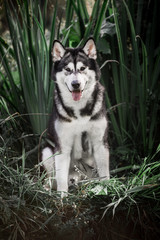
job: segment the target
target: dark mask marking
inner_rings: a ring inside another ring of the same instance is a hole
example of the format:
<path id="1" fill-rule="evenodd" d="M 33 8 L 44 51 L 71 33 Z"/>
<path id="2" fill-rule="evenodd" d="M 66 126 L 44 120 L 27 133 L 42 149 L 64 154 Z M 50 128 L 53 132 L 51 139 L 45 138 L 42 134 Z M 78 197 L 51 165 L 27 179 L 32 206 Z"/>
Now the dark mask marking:
<path id="1" fill-rule="evenodd" d="M 99 90 L 97 86 L 97 85 L 96 83 L 95 88 L 92 94 L 92 101 L 88 101 L 86 105 L 83 109 L 80 110 L 80 115 L 83 116 L 91 116 L 95 105 L 97 100 L 98 94 L 98 90 Z"/>

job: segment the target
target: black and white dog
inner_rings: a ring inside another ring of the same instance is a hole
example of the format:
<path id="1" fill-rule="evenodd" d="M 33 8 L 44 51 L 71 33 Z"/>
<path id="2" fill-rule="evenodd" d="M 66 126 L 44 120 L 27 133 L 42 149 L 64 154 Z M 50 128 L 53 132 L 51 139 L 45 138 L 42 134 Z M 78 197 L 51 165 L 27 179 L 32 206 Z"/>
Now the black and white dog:
<path id="1" fill-rule="evenodd" d="M 99 83 L 100 75 L 100 70 L 96 60 L 97 56 L 95 44 L 91 37 L 86 43 L 83 48 L 66 48 L 58 41 L 54 41 L 52 55 L 54 64 L 53 69 L 53 77 L 55 81 L 54 106 L 48 129 L 48 137 L 53 144 L 49 147 L 44 148 L 42 152 L 42 163 L 47 171 L 49 177 L 55 176 L 57 187 L 57 191 L 67 192 L 69 183 L 73 179 L 77 182 L 80 178 L 79 173 L 73 170 L 76 165 L 80 170 L 85 169 L 85 174 L 92 178 L 92 172 L 91 169 L 96 167 L 99 177 L 105 177 L 109 180 L 109 151 L 107 141 L 107 121 L 104 96 L 104 87 Z"/>

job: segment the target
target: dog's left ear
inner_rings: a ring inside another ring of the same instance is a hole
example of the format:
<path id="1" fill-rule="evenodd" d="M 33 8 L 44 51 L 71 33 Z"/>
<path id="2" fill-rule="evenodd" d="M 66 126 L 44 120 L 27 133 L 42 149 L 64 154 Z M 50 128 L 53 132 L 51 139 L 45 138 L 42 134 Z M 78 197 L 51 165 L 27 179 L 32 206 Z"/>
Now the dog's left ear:
<path id="1" fill-rule="evenodd" d="M 91 38 L 89 39 L 88 39 L 83 48 L 83 50 L 88 57 L 94 59 L 98 58 L 97 57 L 97 53 L 95 44 L 93 39 Z"/>
<path id="2" fill-rule="evenodd" d="M 53 62 L 60 61 L 63 56 L 64 56 L 65 52 L 66 51 L 64 47 L 59 41 L 55 40 L 53 44 L 52 55 Z"/>

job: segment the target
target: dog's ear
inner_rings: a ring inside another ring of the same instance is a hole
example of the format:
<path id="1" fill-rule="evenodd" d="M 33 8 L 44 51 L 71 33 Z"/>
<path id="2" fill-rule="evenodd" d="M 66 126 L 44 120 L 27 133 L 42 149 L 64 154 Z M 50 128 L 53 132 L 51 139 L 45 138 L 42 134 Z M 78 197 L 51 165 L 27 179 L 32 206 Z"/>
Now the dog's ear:
<path id="1" fill-rule="evenodd" d="M 97 53 L 95 44 L 93 39 L 91 38 L 89 39 L 88 39 L 83 48 L 83 50 L 88 57 L 94 59 L 98 58 L 97 57 Z"/>
<path id="2" fill-rule="evenodd" d="M 65 53 L 65 49 L 61 43 L 59 41 L 55 40 L 53 44 L 52 55 L 53 62 L 60 61 L 62 57 L 63 57 Z"/>

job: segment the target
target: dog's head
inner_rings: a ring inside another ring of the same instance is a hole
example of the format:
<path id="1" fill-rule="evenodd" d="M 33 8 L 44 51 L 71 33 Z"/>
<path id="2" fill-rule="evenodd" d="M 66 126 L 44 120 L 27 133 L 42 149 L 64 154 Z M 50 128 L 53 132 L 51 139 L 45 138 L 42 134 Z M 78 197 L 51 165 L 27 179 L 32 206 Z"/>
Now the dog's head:
<path id="1" fill-rule="evenodd" d="M 53 47 L 52 54 L 54 65 L 54 74 L 57 84 L 61 86 L 71 93 L 72 97 L 74 101 L 78 101 L 81 99 L 84 90 L 95 83 L 100 77 L 100 71 L 98 65 L 96 61 L 97 56 L 96 47 L 94 42 L 92 38 L 91 38 L 85 43 L 84 47 L 80 48 L 65 48 L 58 40 L 54 41 Z"/>

